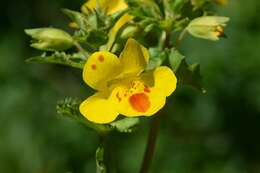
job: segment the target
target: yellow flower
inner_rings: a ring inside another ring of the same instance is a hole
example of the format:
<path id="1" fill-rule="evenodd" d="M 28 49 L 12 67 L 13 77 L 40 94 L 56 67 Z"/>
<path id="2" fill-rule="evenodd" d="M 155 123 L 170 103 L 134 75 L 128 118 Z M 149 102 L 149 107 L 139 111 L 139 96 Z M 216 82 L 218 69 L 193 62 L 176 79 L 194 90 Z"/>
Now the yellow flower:
<path id="1" fill-rule="evenodd" d="M 176 87 L 177 80 L 172 70 L 166 66 L 162 66 L 152 70 L 144 72 L 149 59 L 149 54 L 146 48 L 145 48 L 133 39 L 128 39 L 124 49 L 119 58 L 115 55 L 106 51 L 101 51 L 93 53 L 88 59 L 84 67 L 83 76 L 84 81 L 91 87 L 97 91 L 96 93 L 85 100 L 80 106 L 80 112 L 89 120 L 96 123 L 108 123 L 114 121 L 119 114 L 129 117 L 140 116 L 150 116 L 154 114 L 158 111 L 165 105 L 166 97 L 172 94 Z"/>
<path id="2" fill-rule="evenodd" d="M 100 9 L 104 9 L 108 15 L 110 15 L 117 12 L 125 9 L 129 7 L 128 6 L 125 2 L 124 0 L 89 0 L 84 4 L 82 5 L 81 10 L 82 12 L 87 13 L 88 10 L 93 10 L 97 9 L 98 6 Z"/>
<path id="3" fill-rule="evenodd" d="M 89 10 L 94 10 L 98 8 L 102 9 L 106 11 L 106 14 L 111 15 L 117 12 L 127 9 L 128 7 L 124 0 L 89 0 L 84 4 L 82 5 L 81 10 L 82 12 L 87 14 Z M 133 19 L 133 16 L 130 16 L 129 14 L 125 14 L 121 17 L 120 17 L 113 27 L 111 29 L 108 34 L 108 37 L 109 39 L 107 43 L 103 49 L 110 50 L 116 38 L 116 36 L 119 30 L 127 23 Z M 73 28 L 77 28 L 77 25 L 73 22 L 68 25 Z"/>
<path id="4" fill-rule="evenodd" d="M 219 38 L 224 36 L 224 27 L 226 26 L 226 22 L 230 21 L 228 17 L 216 16 L 202 16 L 204 17 L 199 17 L 192 20 L 188 26 L 187 29 L 190 34 L 196 37 L 207 39 L 215 41 L 219 40 Z"/>

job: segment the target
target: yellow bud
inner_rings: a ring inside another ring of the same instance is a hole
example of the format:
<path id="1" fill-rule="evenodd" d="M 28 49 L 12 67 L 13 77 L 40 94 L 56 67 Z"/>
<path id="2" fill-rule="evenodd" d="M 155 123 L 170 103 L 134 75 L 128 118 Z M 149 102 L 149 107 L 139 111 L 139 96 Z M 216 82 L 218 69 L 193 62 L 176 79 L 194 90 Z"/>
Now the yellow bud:
<path id="1" fill-rule="evenodd" d="M 56 51 L 65 50 L 73 46 L 73 38 L 66 32 L 62 30 L 54 28 L 36 28 L 34 29 L 26 29 L 25 32 L 27 35 L 31 36 L 33 40 L 31 46 L 35 48 L 40 50 L 51 51 Z"/>
<path id="2" fill-rule="evenodd" d="M 220 39 L 218 38 L 225 36 L 224 31 L 224 27 L 226 26 L 226 22 L 230 21 L 228 17 L 216 16 L 202 16 L 204 17 L 199 17 L 192 20 L 186 28 L 189 33 L 194 36 L 197 37 L 215 41 Z"/>

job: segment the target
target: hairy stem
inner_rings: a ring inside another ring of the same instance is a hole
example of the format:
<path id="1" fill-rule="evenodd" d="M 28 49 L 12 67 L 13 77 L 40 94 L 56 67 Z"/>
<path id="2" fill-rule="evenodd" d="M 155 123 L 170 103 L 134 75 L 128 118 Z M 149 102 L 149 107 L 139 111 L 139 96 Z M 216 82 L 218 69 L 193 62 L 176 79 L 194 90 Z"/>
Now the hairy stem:
<path id="1" fill-rule="evenodd" d="M 148 173 L 150 165 L 151 165 L 152 160 L 155 150 L 156 144 L 156 140 L 158 135 L 160 123 L 160 120 L 158 114 L 152 121 L 149 133 L 149 135 L 147 143 L 146 149 L 143 160 L 142 165 L 140 171 L 140 173 Z"/>

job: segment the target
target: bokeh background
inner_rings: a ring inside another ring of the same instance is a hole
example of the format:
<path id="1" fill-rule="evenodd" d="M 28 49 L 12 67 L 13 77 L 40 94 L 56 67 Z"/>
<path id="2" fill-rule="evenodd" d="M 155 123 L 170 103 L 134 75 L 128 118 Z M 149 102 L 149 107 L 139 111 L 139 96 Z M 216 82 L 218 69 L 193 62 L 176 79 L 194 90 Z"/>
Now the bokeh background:
<path id="1" fill-rule="evenodd" d="M 212 42 L 193 38 L 190 36 L 186 37 L 180 49 L 190 62 L 200 62 L 206 94 L 202 94 L 188 87 L 180 86 L 171 98 L 163 112 L 161 128 L 151 173 L 260 173 L 260 21 L 259 17 L 260 1 L 256 0 L 241 1 L 231 0 L 227 6 L 215 9 L 222 15 L 229 16 L 231 20 L 226 30 L 228 38 L 217 42 Z M 90 93 L 82 80 L 80 71 L 56 65 L 26 64 L 23 60 L 40 53 L 29 47 L 29 38 L 22 31 L 27 28 L 50 26 L 67 28 L 68 19 L 58 10 L 62 7 L 78 10 L 84 0 L 36 0 L 1 1 L 0 10 L 0 100 L 0 173 L 90 173 L 95 172 L 95 151 L 99 140 L 96 133 L 76 123 L 56 115 L 55 106 L 57 101 L 67 96 L 86 98 Z M 145 146 L 148 129 L 145 122 L 134 134 L 114 134 L 109 141 L 114 145 L 110 152 L 117 162 L 118 172 L 127 173 L 138 172 Z"/>

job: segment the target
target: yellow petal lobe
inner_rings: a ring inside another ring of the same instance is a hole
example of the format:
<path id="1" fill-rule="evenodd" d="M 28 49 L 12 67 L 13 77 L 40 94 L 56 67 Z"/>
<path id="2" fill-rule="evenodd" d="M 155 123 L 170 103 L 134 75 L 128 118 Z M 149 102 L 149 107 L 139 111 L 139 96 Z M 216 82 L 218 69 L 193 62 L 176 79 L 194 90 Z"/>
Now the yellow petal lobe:
<path id="1" fill-rule="evenodd" d="M 89 121 L 97 123 L 109 123 L 115 120 L 118 115 L 117 111 L 115 110 L 115 106 L 113 103 L 106 99 L 105 95 L 100 93 L 96 93 L 95 95 L 91 96 L 81 103 L 80 107 L 80 111 L 82 115 L 88 119 Z"/>
<path id="2" fill-rule="evenodd" d="M 154 77 L 154 89 L 160 91 L 158 92 L 162 92 L 165 96 L 168 96 L 172 94 L 172 93 L 176 88 L 177 83 L 177 79 L 173 71 L 168 67 L 164 66 L 159 66 L 161 67 L 156 68 L 153 73 Z"/>
<path id="3" fill-rule="evenodd" d="M 115 24 L 110 31 L 108 35 L 109 39 L 107 45 L 106 43 L 107 50 L 110 50 L 116 38 L 118 32 L 123 26 L 134 18 L 134 17 L 127 14 L 124 14 L 123 16 L 119 18 L 117 22 Z"/>
<path id="4" fill-rule="evenodd" d="M 138 75 L 146 68 L 148 60 L 148 51 L 143 47 L 136 41 L 135 40 L 130 38 L 131 39 L 128 39 L 124 48 L 121 54 L 120 55 L 120 63 L 122 67 L 122 74 L 129 75 L 129 74 L 137 76 Z"/>
<path id="5" fill-rule="evenodd" d="M 108 89 L 107 88 L 107 82 L 115 77 L 120 72 L 119 67 L 120 63 L 119 60 L 116 55 L 113 54 L 105 51 L 101 51 L 93 53 L 89 58 L 88 58 L 83 70 L 83 78 L 86 83 L 92 88 L 100 91 Z"/>

